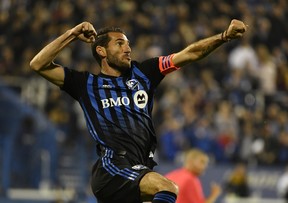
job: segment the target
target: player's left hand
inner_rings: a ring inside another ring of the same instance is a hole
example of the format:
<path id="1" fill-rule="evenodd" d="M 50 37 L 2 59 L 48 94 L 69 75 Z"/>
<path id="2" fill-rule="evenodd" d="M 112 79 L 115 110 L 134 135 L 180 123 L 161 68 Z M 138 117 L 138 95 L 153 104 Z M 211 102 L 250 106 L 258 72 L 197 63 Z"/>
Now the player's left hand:
<path id="1" fill-rule="evenodd" d="M 243 23 L 242 21 L 235 19 L 233 19 L 230 24 L 227 30 L 223 32 L 223 40 L 228 41 L 232 40 L 233 39 L 241 38 L 246 31 L 248 26 Z"/>

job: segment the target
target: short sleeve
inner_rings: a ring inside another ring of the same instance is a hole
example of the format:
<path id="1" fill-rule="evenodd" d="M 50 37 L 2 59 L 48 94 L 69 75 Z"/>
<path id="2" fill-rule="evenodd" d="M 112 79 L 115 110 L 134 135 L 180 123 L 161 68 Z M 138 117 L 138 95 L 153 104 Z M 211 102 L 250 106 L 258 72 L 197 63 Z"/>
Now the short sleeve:
<path id="1" fill-rule="evenodd" d="M 72 97 L 77 100 L 79 100 L 82 91 L 85 91 L 88 72 L 81 72 L 67 68 L 66 66 L 64 69 L 65 73 L 64 84 L 61 89 L 62 90 L 66 92 Z"/>
<path id="2" fill-rule="evenodd" d="M 138 64 L 137 62 L 137 67 L 139 68 L 141 72 L 145 74 L 147 78 L 151 81 L 151 83 L 154 88 L 158 86 L 158 85 L 164 77 L 163 73 L 162 75 L 159 69 L 159 59 L 160 58 L 156 57 L 144 61 Z"/>

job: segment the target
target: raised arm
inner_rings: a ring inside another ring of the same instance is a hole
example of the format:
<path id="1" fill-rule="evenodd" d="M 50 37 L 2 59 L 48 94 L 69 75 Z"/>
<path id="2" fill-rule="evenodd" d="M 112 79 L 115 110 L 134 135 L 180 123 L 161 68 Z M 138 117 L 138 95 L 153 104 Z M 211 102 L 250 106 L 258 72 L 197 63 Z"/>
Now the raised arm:
<path id="1" fill-rule="evenodd" d="M 73 28 L 67 31 L 46 46 L 31 60 L 30 65 L 31 69 L 33 70 L 48 80 L 58 86 L 62 86 L 64 82 L 64 70 L 62 66 L 53 62 L 55 58 L 59 53 L 62 50 L 74 40 L 79 39 L 87 43 L 91 43 L 95 40 L 96 32 L 93 26 L 88 22 L 84 22 L 79 24 Z"/>
<path id="2" fill-rule="evenodd" d="M 248 27 L 241 21 L 235 19 L 233 20 L 232 20 L 227 30 L 226 30 L 220 34 L 215 35 L 201 40 L 191 44 L 187 47 L 174 55 L 173 60 L 174 65 L 179 67 L 183 66 L 192 62 L 203 58 L 209 54 L 218 47 L 222 45 L 224 43 L 234 39 L 241 38 Z"/>

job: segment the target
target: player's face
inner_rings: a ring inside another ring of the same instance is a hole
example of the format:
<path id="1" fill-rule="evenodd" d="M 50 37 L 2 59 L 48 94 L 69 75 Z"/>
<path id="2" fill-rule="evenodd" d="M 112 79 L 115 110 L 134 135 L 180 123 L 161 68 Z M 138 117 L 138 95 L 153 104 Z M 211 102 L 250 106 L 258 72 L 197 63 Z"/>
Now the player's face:
<path id="1" fill-rule="evenodd" d="M 194 168 L 194 172 L 196 175 L 200 175 L 203 174 L 206 169 L 208 165 L 209 159 L 208 157 L 203 155 L 200 155 L 194 159 L 193 162 L 194 167 L 192 168 Z"/>
<path id="2" fill-rule="evenodd" d="M 110 32 L 109 35 L 111 39 L 108 44 L 108 47 L 106 48 L 107 54 L 107 63 L 108 63 L 110 67 L 118 69 L 121 71 L 125 70 L 131 67 L 131 58 L 130 53 L 131 55 L 131 49 L 129 45 L 129 41 L 125 35 L 121 33 L 114 32 Z"/>

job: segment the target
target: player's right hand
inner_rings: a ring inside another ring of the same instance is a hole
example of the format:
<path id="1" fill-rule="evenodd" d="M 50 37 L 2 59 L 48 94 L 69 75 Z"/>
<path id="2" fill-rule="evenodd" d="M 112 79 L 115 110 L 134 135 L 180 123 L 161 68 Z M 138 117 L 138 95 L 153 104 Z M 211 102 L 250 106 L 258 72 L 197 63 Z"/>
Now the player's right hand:
<path id="1" fill-rule="evenodd" d="M 74 35 L 79 39 L 85 42 L 90 43 L 94 42 L 96 37 L 97 33 L 92 24 L 88 22 L 83 22 L 71 29 L 73 35 Z"/>

